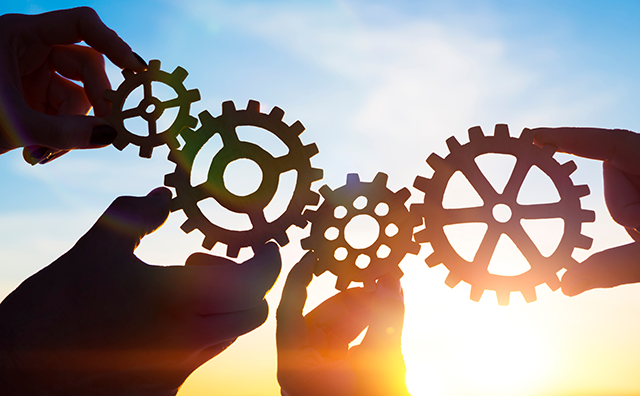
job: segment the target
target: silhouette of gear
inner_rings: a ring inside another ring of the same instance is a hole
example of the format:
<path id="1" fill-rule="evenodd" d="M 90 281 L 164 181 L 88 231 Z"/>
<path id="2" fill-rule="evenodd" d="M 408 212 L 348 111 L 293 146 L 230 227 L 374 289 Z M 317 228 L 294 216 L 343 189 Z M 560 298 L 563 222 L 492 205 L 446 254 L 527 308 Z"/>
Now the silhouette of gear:
<path id="1" fill-rule="evenodd" d="M 420 217 L 409 212 L 405 205 L 411 194 L 406 187 L 393 194 L 386 186 L 388 175 L 379 172 L 371 183 L 361 182 L 357 174 L 348 174 L 345 185 L 333 191 L 325 184 L 319 191 L 325 200 L 316 211 L 306 210 L 305 215 L 312 224 L 310 236 L 300 241 L 303 248 L 314 250 L 319 259 L 315 269 L 316 276 L 328 270 L 338 277 L 336 284 L 337 290 L 346 290 L 352 281 L 364 283 L 365 289 L 375 290 L 375 280 L 388 273 L 398 280 L 403 274 L 398 265 L 407 253 L 418 254 L 420 245 L 413 241 L 413 228 L 421 224 Z M 345 237 L 345 228 L 354 217 L 368 215 L 377 221 L 380 232 L 375 242 L 367 248 L 355 248 L 349 244 Z M 370 261 L 366 267 L 361 268 L 355 263 L 360 256 Z M 340 248 L 347 252 L 346 257 L 341 261 L 335 255 Z M 365 207 L 355 201 L 360 197 L 366 197 Z M 344 210 L 343 216 L 335 210 L 341 206 Z M 332 232 L 337 235 L 326 235 Z"/>
<path id="2" fill-rule="evenodd" d="M 173 199 L 171 211 L 182 209 L 188 218 L 181 227 L 187 234 L 197 228 L 204 234 L 203 248 L 212 249 L 218 241 L 226 244 L 228 257 L 237 257 L 241 247 L 256 247 L 273 238 L 282 246 L 290 242 L 285 232 L 293 223 L 303 229 L 308 221 L 301 215 L 306 205 L 318 205 L 319 194 L 310 191 L 311 183 L 322 178 L 323 172 L 311 166 L 310 159 L 319 152 L 315 143 L 303 145 L 299 137 L 305 128 L 298 120 L 290 126 L 282 121 L 284 111 L 275 106 L 269 114 L 260 113 L 260 102 L 249 100 L 246 110 L 237 110 L 231 100 L 222 104 L 222 115 L 214 118 L 207 110 L 199 114 L 201 127 L 195 131 L 186 128 L 181 134 L 186 143 L 181 150 L 172 149 L 168 159 L 176 164 L 176 172 L 165 175 L 165 185 L 176 188 L 177 196 Z M 224 171 L 229 163 L 242 158 L 252 160 L 260 166 L 263 176 L 261 183 L 256 191 L 246 196 L 236 196 L 226 188 L 223 179 Z M 253 229 L 243 231 L 229 230 L 212 223 L 197 206 L 198 201 L 212 197 L 223 207 L 233 212 L 248 214 Z M 297 171 L 297 180 L 293 195 L 285 212 L 277 219 L 269 223 L 265 218 L 264 210 L 276 193 L 280 174 L 292 170 Z M 254 126 L 271 132 L 285 144 L 289 150 L 287 154 L 276 158 L 256 144 L 239 140 L 236 130 L 237 126 Z M 209 170 L 207 181 L 197 186 L 191 186 L 190 175 L 197 154 L 207 141 L 216 134 L 220 134 L 224 146 L 213 157 Z"/>
<path id="3" fill-rule="evenodd" d="M 425 229 L 415 234 L 417 242 L 430 242 L 434 251 L 425 261 L 429 267 L 443 263 L 450 271 L 445 283 L 452 288 L 463 280 L 471 285 L 470 299 L 478 302 L 485 290 L 495 290 L 500 305 L 508 305 L 511 291 L 520 291 L 528 303 L 536 300 L 535 286 L 545 283 L 554 291 L 561 285 L 556 272 L 577 264 L 571 256 L 574 248 L 590 249 L 592 239 L 581 234 L 581 223 L 595 221 L 595 212 L 581 209 L 580 198 L 590 193 L 587 185 L 574 186 L 570 176 L 578 168 L 572 160 L 561 165 L 553 158 L 556 148 L 548 145 L 541 148 L 533 144 L 533 132 L 525 128 L 519 138 L 510 137 L 507 125 L 497 124 L 493 136 L 485 136 L 479 126 L 469 128 L 469 143 L 461 145 L 453 136 L 446 141 L 450 154 L 444 159 L 435 154 L 429 155 L 427 162 L 435 171 L 431 179 L 418 176 L 413 186 L 425 193 L 424 203 L 412 205 L 411 210 L 422 215 L 425 220 Z M 521 205 L 516 202 L 519 190 L 529 170 L 534 164 L 551 178 L 560 196 L 559 202 L 533 205 Z M 488 229 L 472 262 L 468 262 L 458 255 L 446 237 L 442 227 L 447 225 L 478 222 L 488 224 Z M 531 268 L 520 275 L 504 276 L 488 273 L 488 267 L 499 238 L 503 233 L 509 236 L 527 260 Z M 562 218 L 564 222 L 564 233 L 556 250 L 548 257 L 543 256 L 521 225 L 521 219 L 545 219 Z M 477 166 L 475 160 L 477 156 L 489 153 L 514 155 L 517 161 L 503 193 L 497 193 Z M 443 209 L 443 196 L 449 180 L 456 171 L 462 172 L 483 200 L 483 206 L 454 209 Z M 491 211 L 498 204 L 508 205 L 513 215 L 504 223 L 495 219 Z"/>
<path id="4" fill-rule="evenodd" d="M 139 153 L 140 157 L 151 158 L 153 148 L 166 144 L 171 148 L 179 147 L 177 136 L 184 127 L 194 128 L 197 124 L 197 119 L 189 114 L 191 103 L 200 100 L 200 92 L 196 89 L 188 90 L 184 87 L 183 82 L 188 74 L 185 69 L 178 67 L 170 74 L 160 69 L 160 60 L 151 60 L 146 71 L 135 73 L 128 69 L 124 69 L 122 73 L 125 79 L 116 91 L 106 90 L 103 97 L 112 103 L 112 111 L 110 115 L 104 118 L 117 130 L 118 134 L 113 144 L 119 150 L 123 150 L 130 142 L 140 147 Z M 141 117 L 149 123 L 148 137 L 134 134 L 125 127 L 123 120 L 135 117 Z M 177 93 L 177 97 L 163 102 L 152 95 L 151 83 L 155 81 L 161 82 L 169 86 Z M 161 132 L 157 132 L 157 121 L 166 109 L 174 107 L 179 107 L 178 115 L 170 127 Z M 143 86 L 144 96 L 136 108 L 123 110 L 126 99 L 138 86 Z"/>

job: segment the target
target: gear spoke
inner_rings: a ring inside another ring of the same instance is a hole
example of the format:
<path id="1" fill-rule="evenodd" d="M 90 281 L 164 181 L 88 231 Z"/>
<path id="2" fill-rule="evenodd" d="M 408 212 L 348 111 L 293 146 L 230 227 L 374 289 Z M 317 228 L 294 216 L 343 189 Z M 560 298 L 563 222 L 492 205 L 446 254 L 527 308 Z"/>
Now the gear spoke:
<path id="1" fill-rule="evenodd" d="M 164 109 L 181 106 L 181 99 L 178 97 L 162 102 L 160 102 L 160 106 Z"/>
<path id="2" fill-rule="evenodd" d="M 568 209 L 567 205 L 561 201 L 562 202 L 550 203 L 546 204 L 528 205 L 519 205 L 519 212 L 522 212 L 521 218 L 526 219 L 542 219 L 563 218 L 563 217 Z"/>
<path id="3" fill-rule="evenodd" d="M 121 114 L 122 119 L 124 119 L 136 117 L 141 115 L 140 111 L 139 111 L 138 107 L 134 108 L 131 108 L 123 111 Z"/>
<path id="4" fill-rule="evenodd" d="M 476 264 L 481 265 L 483 270 L 486 270 L 488 267 L 492 256 L 498 243 L 501 232 L 498 232 L 496 228 L 489 227 L 479 247 L 473 260 L 473 263 Z"/>
<path id="5" fill-rule="evenodd" d="M 529 170 L 532 166 L 531 162 L 529 158 L 517 158 L 517 162 L 507 183 L 504 190 L 503 195 L 506 200 L 515 200 L 520 189 Z"/>
<path id="6" fill-rule="evenodd" d="M 465 223 L 488 223 L 492 218 L 492 214 L 483 207 L 472 207 L 470 208 L 465 208 L 447 209 L 443 210 L 443 225 L 449 225 Z"/>
<path id="7" fill-rule="evenodd" d="M 462 169 L 461 169 L 466 178 L 467 178 L 473 187 L 483 200 L 484 201 L 487 199 L 492 200 L 497 197 L 497 193 L 493 187 L 479 168 L 473 159 L 466 159 L 465 164 L 467 165 Z"/>
<path id="8" fill-rule="evenodd" d="M 157 125 L 156 120 L 150 120 L 152 119 L 148 120 L 149 130 L 149 136 L 153 136 L 157 135 Z"/>
<path id="9" fill-rule="evenodd" d="M 144 99 L 148 99 L 146 100 L 153 98 L 151 85 L 151 81 L 145 81 L 143 84 L 144 96 L 143 94 Z"/>
<path id="10" fill-rule="evenodd" d="M 529 263 L 538 261 L 544 258 L 535 244 L 531 239 L 522 226 L 519 223 L 516 227 L 512 227 L 510 231 L 507 234 L 513 241 Z"/>

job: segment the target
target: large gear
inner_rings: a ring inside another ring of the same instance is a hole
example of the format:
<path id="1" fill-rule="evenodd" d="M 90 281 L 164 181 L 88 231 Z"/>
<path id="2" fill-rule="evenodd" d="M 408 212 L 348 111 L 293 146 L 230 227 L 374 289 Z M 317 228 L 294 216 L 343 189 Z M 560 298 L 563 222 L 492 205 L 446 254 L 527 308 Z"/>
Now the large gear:
<path id="1" fill-rule="evenodd" d="M 379 172 L 371 183 L 361 182 L 357 174 L 347 174 L 346 185 L 334 190 L 325 185 L 319 190 L 325 200 L 316 211 L 310 210 L 305 211 L 305 215 L 312 224 L 310 236 L 302 240 L 301 244 L 304 249 L 313 249 L 318 257 L 315 272 L 317 276 L 328 270 L 338 277 L 336 284 L 337 290 L 346 290 L 352 281 L 364 283 L 364 288 L 370 290 L 375 289 L 375 280 L 388 273 L 398 280 L 403 274 L 398 265 L 407 253 L 418 254 L 420 247 L 413 239 L 413 229 L 421 224 L 420 217 L 409 212 L 404 204 L 411 195 L 408 189 L 404 188 L 395 193 L 386 188 L 387 175 Z M 345 228 L 353 218 L 361 215 L 368 215 L 378 222 L 379 230 L 378 237 L 374 243 L 365 248 L 353 248 L 345 237 Z M 356 260 L 363 255 L 369 258 L 368 266 L 361 268 L 356 264 Z M 338 249 L 348 252 L 342 261 L 335 256 Z M 365 206 L 355 203 L 360 196 L 366 198 Z M 344 207 L 343 214 L 336 213 L 336 208 Z M 386 246 L 386 256 L 380 252 L 381 246 Z M 328 231 L 338 232 L 332 236 L 327 236 Z"/>
<path id="2" fill-rule="evenodd" d="M 181 130 L 186 127 L 194 128 L 197 124 L 197 119 L 189 114 L 191 103 L 200 100 L 200 92 L 196 89 L 188 90 L 184 87 L 183 82 L 188 74 L 185 69 L 178 67 L 171 73 L 160 70 L 160 60 L 151 60 L 146 71 L 136 73 L 126 68 L 122 72 L 125 79 L 116 91 L 110 90 L 105 91 L 104 98 L 112 103 L 112 113 L 104 118 L 114 126 L 118 133 L 113 145 L 119 150 L 123 150 L 130 142 L 140 147 L 139 156 L 146 158 L 151 158 L 153 148 L 166 144 L 171 148 L 179 147 L 177 137 Z M 135 135 L 125 127 L 123 120 L 135 117 L 141 117 L 149 123 L 148 136 Z M 177 93 L 177 97 L 163 102 L 153 96 L 151 85 L 154 81 L 161 82 L 169 86 Z M 178 115 L 170 127 L 163 131 L 157 132 L 157 121 L 166 109 L 179 106 Z M 126 98 L 139 86 L 143 86 L 144 97 L 135 108 L 123 110 Z"/>
<path id="3" fill-rule="evenodd" d="M 305 228 L 307 221 L 302 214 L 306 205 L 318 205 L 319 194 L 310 191 L 311 183 L 322 178 L 323 172 L 311 166 L 310 159 L 319 152 L 315 143 L 303 145 L 299 137 L 305 128 L 298 120 L 290 126 L 283 122 L 284 111 L 277 107 L 273 108 L 269 114 L 260 113 L 260 102 L 249 100 L 246 110 L 237 110 L 231 100 L 222 104 L 222 115 L 214 118 L 208 111 L 200 113 L 201 126 L 198 130 L 185 129 L 181 134 L 186 143 L 181 150 L 171 149 L 168 159 L 177 165 L 175 172 L 165 176 L 165 185 L 175 187 L 177 196 L 172 201 L 172 211 L 182 209 L 188 218 L 181 227 L 187 234 L 197 228 L 204 234 L 203 248 L 212 249 L 218 241 L 226 244 L 228 257 L 237 257 L 241 247 L 256 247 L 273 238 L 282 246 L 290 242 L 285 231 L 293 224 Z M 236 196 L 225 187 L 223 176 L 227 165 L 238 159 L 250 159 L 260 166 L 263 176 L 261 183 L 256 191 L 246 196 Z M 226 209 L 238 213 L 246 213 L 250 218 L 252 229 L 243 231 L 229 230 L 212 223 L 197 206 L 198 202 L 210 196 Z M 276 193 L 280 174 L 290 170 L 297 171 L 297 181 L 290 203 L 282 215 L 270 223 L 265 219 L 264 210 Z M 289 150 L 287 154 L 276 158 L 256 144 L 239 140 L 236 130 L 237 126 L 254 126 L 271 132 L 285 144 Z M 213 158 L 209 169 L 207 181 L 197 186 L 191 186 L 190 175 L 197 153 L 214 134 L 220 134 L 224 146 Z"/>
<path id="4" fill-rule="evenodd" d="M 430 242 L 434 251 L 425 261 L 429 267 L 443 263 L 450 271 L 445 283 L 452 288 L 463 280 L 471 285 L 471 299 L 478 302 L 485 290 L 495 290 L 500 305 L 508 305 L 511 291 L 520 291 L 527 302 L 536 301 L 535 286 L 545 283 L 554 291 L 560 287 L 557 271 L 578 264 L 571 256 L 574 248 L 590 249 L 592 239 L 581 234 L 581 223 L 595 221 L 595 212 L 581 209 L 580 198 L 589 194 L 589 188 L 585 185 L 574 186 L 570 176 L 577 168 L 573 160 L 560 165 L 553 157 L 555 147 L 548 145 L 541 148 L 533 145 L 533 132 L 525 128 L 519 138 L 510 137 L 507 125 L 497 124 L 493 136 L 485 136 L 480 127 L 469 128 L 469 143 L 461 145 L 453 136 L 446 141 L 450 154 L 444 159 L 435 154 L 428 156 L 427 163 L 435 170 L 432 179 L 417 177 L 413 186 L 425 193 L 424 203 L 412 205 L 411 210 L 419 213 L 424 217 L 426 228 L 415 235 L 417 242 Z M 559 202 L 533 205 L 521 205 L 516 202 L 519 190 L 530 168 L 534 165 L 541 169 L 553 182 L 560 196 Z M 504 276 L 488 273 L 488 266 L 499 238 L 503 233 L 509 236 L 527 260 L 531 268 L 520 275 Z M 465 261 L 452 247 L 443 230 L 443 226 L 463 223 L 487 223 L 488 229 L 472 262 Z M 520 219 L 545 219 L 562 218 L 564 222 L 564 233 L 558 246 L 551 256 L 544 257 L 524 230 Z M 517 161 L 503 193 L 497 193 L 475 163 L 475 157 L 489 153 L 514 155 Z M 483 200 L 483 206 L 455 209 L 443 209 L 443 196 L 449 180 L 456 171 L 462 172 Z M 511 219 L 503 223 L 495 219 L 492 213 L 493 208 L 498 204 L 508 205 L 512 213 Z"/>

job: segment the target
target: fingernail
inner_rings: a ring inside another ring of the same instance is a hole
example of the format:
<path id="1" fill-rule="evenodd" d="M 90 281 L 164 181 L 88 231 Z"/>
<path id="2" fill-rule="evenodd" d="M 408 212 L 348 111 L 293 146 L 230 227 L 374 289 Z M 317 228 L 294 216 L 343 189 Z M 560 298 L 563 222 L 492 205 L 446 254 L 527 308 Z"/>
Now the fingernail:
<path id="1" fill-rule="evenodd" d="M 591 287 L 591 280 L 585 277 L 581 277 L 576 279 L 575 279 L 570 282 L 566 285 L 562 286 L 563 293 L 570 296 L 574 296 L 583 292 L 587 290 Z"/>
<path id="2" fill-rule="evenodd" d="M 39 148 L 29 153 L 29 156 L 26 158 L 31 165 L 33 165 L 37 164 L 41 161 L 46 158 L 50 155 L 51 151 L 49 148 L 45 147 L 39 147 Z"/>
<path id="3" fill-rule="evenodd" d="M 144 68 L 148 68 L 148 64 L 147 63 L 141 56 L 134 52 L 133 53 L 133 54 L 139 62 L 143 64 L 146 67 Z"/>
<path id="4" fill-rule="evenodd" d="M 115 140 L 117 136 L 117 132 L 112 126 L 108 125 L 100 125 L 93 128 L 90 140 L 90 145 L 101 146 L 105 146 L 111 144 Z"/>
<path id="5" fill-rule="evenodd" d="M 60 151 L 55 153 L 49 151 L 45 157 L 38 162 L 38 164 L 43 165 L 53 160 L 61 155 L 62 155 Z"/>

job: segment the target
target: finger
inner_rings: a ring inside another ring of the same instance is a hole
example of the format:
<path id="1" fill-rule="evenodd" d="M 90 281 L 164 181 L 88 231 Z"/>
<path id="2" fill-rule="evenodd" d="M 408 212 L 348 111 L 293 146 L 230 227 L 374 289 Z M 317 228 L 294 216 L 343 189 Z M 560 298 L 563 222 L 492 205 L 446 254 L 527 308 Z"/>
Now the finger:
<path id="1" fill-rule="evenodd" d="M 106 117 L 110 112 L 110 107 L 109 102 L 104 99 L 103 95 L 106 90 L 112 88 L 105 71 L 105 65 L 103 56 L 93 48 L 75 45 L 67 45 L 65 46 L 54 46 L 50 55 L 50 65 L 62 76 L 70 79 L 83 82 L 84 91 L 88 100 L 94 108 L 94 114 L 99 117 Z"/>
<path id="2" fill-rule="evenodd" d="M 304 307 L 307 299 L 307 287 L 312 282 L 314 268 L 317 261 L 316 255 L 310 251 L 304 255 L 300 262 L 293 267 L 288 276 L 283 290 L 280 303 L 276 313 L 277 324 L 276 339 L 278 349 L 297 349 L 304 348 L 308 342 L 308 337 L 306 324 L 303 314 Z"/>
<path id="3" fill-rule="evenodd" d="M 92 107 L 87 97 L 84 89 L 71 81 L 56 75 L 53 75 L 48 90 L 48 100 L 50 104 L 56 110 L 50 115 L 86 115 Z"/>
<path id="4" fill-rule="evenodd" d="M 556 146 L 560 151 L 588 158 L 606 161 L 623 171 L 640 175 L 640 158 L 637 154 L 640 149 L 640 135 L 626 130 L 614 130 L 595 128 L 564 128 L 539 128 L 533 129 L 535 136 L 535 143 L 539 145 L 550 144 Z"/>
<path id="5" fill-rule="evenodd" d="M 401 344 L 401 340 L 404 318 L 404 299 L 399 280 L 395 279 L 388 274 L 378 280 L 376 291 L 373 296 L 371 304 L 371 322 L 361 345 L 366 348 L 375 350 L 384 349 L 399 349 Z"/>
<path id="6" fill-rule="evenodd" d="M 607 206 L 612 217 L 616 222 L 628 228 L 632 229 L 640 226 L 640 180 L 631 180 L 631 178 L 638 178 L 634 175 L 628 175 L 606 162 L 603 165 L 604 185 L 604 189 Z"/>
<path id="7" fill-rule="evenodd" d="M 640 242 L 636 242 L 600 252 L 593 255 L 579 265 L 568 270 L 563 276 L 561 283 L 563 293 L 568 296 L 574 296 L 591 289 L 600 288 L 610 288 L 620 285 L 640 282 Z"/>
<path id="8" fill-rule="evenodd" d="M 49 45 L 72 44 L 84 41 L 99 52 L 104 54 L 117 66 L 138 71 L 146 70 L 146 65 L 138 59 L 127 44 L 112 30 L 105 25 L 94 10 L 88 7 L 78 7 L 73 9 L 54 11 L 38 15 L 31 16 L 26 20 L 27 28 L 35 32 L 44 43 Z"/>
<path id="9" fill-rule="evenodd" d="M 238 337 L 251 331 L 262 325 L 266 320 L 268 316 L 268 305 L 265 300 L 261 300 L 258 304 L 251 308 L 246 310 L 205 316 L 198 318 L 198 327 L 190 336 L 200 340 L 201 345 L 215 345 L 234 340 Z"/>
<path id="10" fill-rule="evenodd" d="M 260 304 L 277 279 L 281 268 L 281 260 L 278 247 L 273 243 L 269 243 L 256 250 L 253 258 L 241 264 L 236 264 L 226 259 L 213 256 L 198 255 L 187 260 L 187 265 L 183 267 L 167 267 L 168 277 L 176 287 L 176 291 L 194 311 L 201 315 L 208 315 L 235 312 L 252 308 Z"/>
<path id="11" fill-rule="evenodd" d="M 170 210 L 171 192 L 167 189 L 162 187 L 154 190 L 144 197 L 136 197 L 126 196 L 117 198 L 109 207 L 96 223 L 81 239 L 77 244 L 89 244 L 92 250 L 101 253 L 109 254 L 116 253 L 130 253 L 135 249 L 143 236 L 152 232 L 163 224 L 168 216 Z"/>

